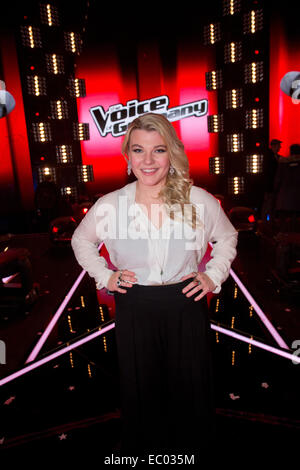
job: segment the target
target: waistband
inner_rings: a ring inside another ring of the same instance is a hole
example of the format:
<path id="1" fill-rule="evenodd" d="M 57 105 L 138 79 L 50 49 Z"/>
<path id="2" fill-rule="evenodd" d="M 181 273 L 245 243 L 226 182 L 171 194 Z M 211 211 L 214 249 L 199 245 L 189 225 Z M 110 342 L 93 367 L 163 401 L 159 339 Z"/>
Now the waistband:
<path id="1" fill-rule="evenodd" d="M 145 299 L 148 298 L 152 300 L 158 297 L 160 300 L 173 298 L 175 297 L 182 298 L 186 298 L 185 294 L 182 293 L 182 289 L 192 281 L 192 277 L 188 279 L 177 283 L 169 284 L 153 285 L 149 285 L 133 284 L 132 287 L 128 287 L 122 286 L 122 289 L 126 289 L 127 293 L 125 294 L 117 292 L 114 292 L 115 297 L 119 298 L 126 297 L 128 299 L 132 297 L 137 298 L 141 298 Z"/>

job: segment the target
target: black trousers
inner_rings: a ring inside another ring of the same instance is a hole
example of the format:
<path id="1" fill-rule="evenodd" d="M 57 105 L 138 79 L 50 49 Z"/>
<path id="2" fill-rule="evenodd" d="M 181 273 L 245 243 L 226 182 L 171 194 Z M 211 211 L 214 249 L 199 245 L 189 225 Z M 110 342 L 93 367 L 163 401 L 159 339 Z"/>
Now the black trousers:
<path id="1" fill-rule="evenodd" d="M 179 453 L 209 448 L 213 438 L 215 429 L 210 329 L 207 301 L 206 297 L 198 301 L 194 301 L 196 294 L 188 298 L 182 292 L 183 287 L 192 281 L 189 279 L 178 284 L 151 286 L 135 285 L 127 290 L 126 294 L 115 292 L 115 303 L 116 307 L 115 322 L 120 378 L 122 433 L 121 452 L 127 455 L 134 452 L 140 454 L 147 452 L 174 452 Z"/>

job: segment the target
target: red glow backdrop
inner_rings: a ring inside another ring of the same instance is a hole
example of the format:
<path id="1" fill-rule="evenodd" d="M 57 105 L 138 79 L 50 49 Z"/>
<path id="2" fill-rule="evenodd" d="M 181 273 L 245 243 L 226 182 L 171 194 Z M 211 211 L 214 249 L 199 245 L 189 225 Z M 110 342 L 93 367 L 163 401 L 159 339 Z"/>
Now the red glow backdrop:
<path id="1" fill-rule="evenodd" d="M 300 71 L 300 45 L 293 42 L 288 39 L 281 21 L 277 20 L 272 23 L 270 42 L 270 110 L 270 125 L 269 129 L 270 139 L 276 138 L 283 141 L 282 148 L 280 153 L 284 156 L 289 156 L 289 145 L 296 143 L 300 143 L 300 104 L 293 103 L 291 98 L 280 90 L 280 81 L 287 72 L 294 71 Z"/>
<path id="2" fill-rule="evenodd" d="M 122 71 L 116 49 L 110 47 L 105 54 L 98 52 L 96 56 L 92 51 L 81 56 L 78 61 L 76 77 L 85 79 L 86 85 L 86 97 L 77 99 L 79 122 L 89 123 L 90 131 L 90 140 L 81 142 L 83 164 L 93 164 L 95 182 L 90 183 L 92 192 L 106 192 L 125 184 L 127 179 L 126 168 L 126 163 L 120 151 L 123 137 L 113 137 L 110 133 L 105 137 L 101 136 L 89 111 L 91 107 L 102 106 L 106 112 L 110 106 L 120 103 L 125 105 L 127 101 L 136 99 L 140 101 L 164 95 L 169 97 L 169 108 L 204 99 L 208 100 L 208 114 L 200 117 L 189 117 L 173 123 L 175 128 L 183 142 L 190 162 L 191 176 L 195 176 L 205 183 L 210 181 L 208 158 L 217 154 L 218 149 L 217 136 L 209 134 L 207 130 L 207 115 L 217 113 L 216 94 L 207 91 L 205 85 L 205 73 L 215 67 L 209 49 L 195 44 L 181 44 L 177 51 L 177 64 L 175 74 L 170 74 L 160 55 L 158 45 L 154 40 L 137 46 L 137 69 Z"/>

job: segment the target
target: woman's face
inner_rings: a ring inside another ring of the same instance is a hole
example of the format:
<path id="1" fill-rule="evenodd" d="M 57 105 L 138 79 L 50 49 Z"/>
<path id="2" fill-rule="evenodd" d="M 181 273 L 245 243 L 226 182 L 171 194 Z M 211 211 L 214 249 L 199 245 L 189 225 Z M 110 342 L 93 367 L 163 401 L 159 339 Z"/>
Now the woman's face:
<path id="1" fill-rule="evenodd" d="M 136 129 L 132 131 L 130 138 L 129 145 L 128 155 L 130 159 L 133 173 L 141 184 L 149 186 L 160 185 L 165 184 L 169 169 L 170 166 L 169 155 L 165 142 L 161 135 L 156 131 L 148 131 Z"/>

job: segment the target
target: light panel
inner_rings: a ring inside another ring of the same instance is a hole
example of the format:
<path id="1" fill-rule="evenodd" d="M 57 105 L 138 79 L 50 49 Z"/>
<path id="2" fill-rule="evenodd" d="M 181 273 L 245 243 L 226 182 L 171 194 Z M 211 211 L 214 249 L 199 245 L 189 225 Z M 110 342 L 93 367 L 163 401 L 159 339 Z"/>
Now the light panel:
<path id="1" fill-rule="evenodd" d="M 50 103 L 51 115 L 52 119 L 56 119 L 60 120 L 69 118 L 68 106 L 67 102 L 63 100 L 51 100 Z"/>
<path id="2" fill-rule="evenodd" d="M 241 4 L 240 0 L 223 0 L 223 16 L 228 16 L 228 15 L 232 16 L 240 12 L 241 8 Z"/>
<path id="3" fill-rule="evenodd" d="M 253 129 L 262 128 L 263 126 L 263 109 L 251 109 L 246 111 L 245 118 L 245 125 L 246 129 Z"/>
<path id="4" fill-rule="evenodd" d="M 224 174 L 225 169 L 224 162 L 224 157 L 221 157 L 218 156 L 214 157 L 210 157 L 209 160 L 209 173 L 212 174 L 218 175 L 220 174 Z"/>
<path id="5" fill-rule="evenodd" d="M 224 128 L 224 121 L 223 114 L 218 114 L 220 115 L 211 115 L 207 117 L 208 128 L 208 132 L 211 133 L 215 133 L 222 132 Z"/>
<path id="6" fill-rule="evenodd" d="M 246 34 L 254 34 L 259 31 L 263 30 L 263 11 L 264 10 L 261 9 L 257 10 L 252 10 L 243 16 L 243 33 Z"/>
<path id="7" fill-rule="evenodd" d="M 78 181 L 79 183 L 83 183 L 87 182 L 94 181 L 93 170 L 93 169 L 92 165 L 78 165 L 77 168 L 77 175 Z"/>
<path id="8" fill-rule="evenodd" d="M 45 122 L 40 122 L 36 123 L 32 123 L 32 126 L 33 134 L 35 142 L 39 142 L 41 143 L 48 142 L 52 140 L 51 128 L 49 123 Z"/>
<path id="9" fill-rule="evenodd" d="M 228 177 L 228 193 L 232 195 L 237 195 L 244 194 L 245 188 L 245 181 L 244 177 L 240 176 L 231 176 L 233 177 Z"/>
<path id="10" fill-rule="evenodd" d="M 57 163 L 72 163 L 73 161 L 73 157 L 72 146 L 70 145 L 57 145 L 56 147 L 56 151 Z"/>
<path id="11" fill-rule="evenodd" d="M 30 25 L 20 26 L 21 32 L 21 39 L 23 46 L 28 47 L 32 49 L 37 48 L 41 48 L 42 46 L 41 37 L 39 28 Z"/>
<path id="12" fill-rule="evenodd" d="M 90 139 L 89 126 L 89 124 L 87 123 L 73 123 L 73 136 L 74 140 L 80 140 L 78 141 L 88 140 Z"/>
<path id="13" fill-rule="evenodd" d="M 216 23 L 211 23 L 208 25 L 204 26 L 204 44 L 207 45 L 212 45 L 221 40 L 221 30 L 220 23 L 218 22 Z"/>
<path id="14" fill-rule="evenodd" d="M 239 108 L 243 106 L 243 92 L 242 88 L 237 89 L 227 90 L 225 93 L 225 103 L 226 109 L 234 109 Z"/>
<path id="15" fill-rule="evenodd" d="M 74 54 L 80 54 L 82 45 L 82 42 L 81 37 L 79 33 L 71 32 L 66 32 L 64 33 L 64 37 L 65 49 L 69 52 L 70 52 Z"/>
<path id="16" fill-rule="evenodd" d="M 51 176 L 52 181 L 56 182 L 56 170 L 57 169 L 45 166 L 43 167 L 39 167 L 38 170 L 38 181 L 40 182 L 44 181 L 47 177 Z"/>
<path id="17" fill-rule="evenodd" d="M 237 153 L 238 152 L 242 151 L 244 147 L 243 138 L 243 134 L 241 133 L 235 133 L 233 134 L 228 134 L 227 137 L 227 152 Z"/>
<path id="18" fill-rule="evenodd" d="M 206 88 L 209 92 L 210 91 L 216 90 L 222 88 L 223 84 L 223 80 L 222 71 L 220 70 L 213 70 L 215 71 L 210 71 L 205 73 L 206 84 Z"/>
<path id="19" fill-rule="evenodd" d="M 263 169 L 263 155 L 255 154 L 251 155 L 246 156 L 246 172 L 252 174 L 258 174 L 262 173 Z"/>
<path id="20" fill-rule="evenodd" d="M 72 78 L 68 80 L 68 85 L 69 93 L 71 97 L 75 97 L 77 98 L 86 96 L 86 91 L 85 80 L 83 79 L 76 78 L 74 79 Z"/>
<path id="21" fill-rule="evenodd" d="M 27 91 L 29 95 L 40 96 L 47 96 L 46 81 L 45 77 L 43 77 L 36 75 L 28 75 L 27 78 Z"/>
<path id="22" fill-rule="evenodd" d="M 62 55 L 59 55 L 54 53 L 52 54 L 46 54 L 46 64 L 47 72 L 55 75 L 64 73 L 64 59 Z"/>
<path id="23" fill-rule="evenodd" d="M 224 50 L 224 61 L 226 64 L 229 63 L 235 63 L 241 61 L 242 57 L 242 43 L 239 41 L 233 41 L 226 44 L 225 43 Z"/>
<path id="24" fill-rule="evenodd" d="M 58 26 L 59 26 L 60 22 L 59 21 L 58 9 L 53 5 L 49 3 L 41 3 L 40 6 L 40 13 L 41 23 L 44 24 L 48 25 L 49 27 Z"/>
<path id="25" fill-rule="evenodd" d="M 263 81 L 264 77 L 263 68 L 263 63 L 264 62 L 261 61 L 257 62 L 252 62 L 244 65 L 244 74 L 245 82 L 246 84 L 250 83 L 254 84 Z"/>

